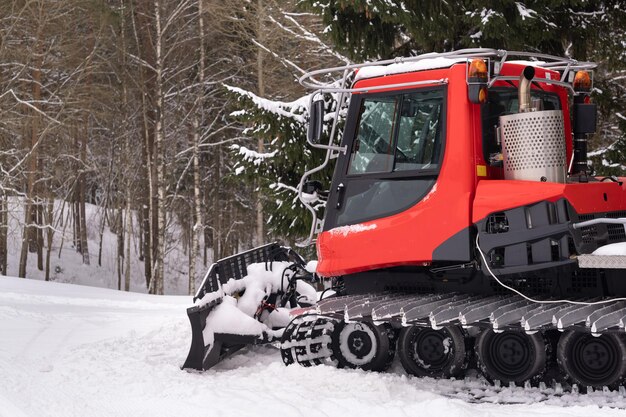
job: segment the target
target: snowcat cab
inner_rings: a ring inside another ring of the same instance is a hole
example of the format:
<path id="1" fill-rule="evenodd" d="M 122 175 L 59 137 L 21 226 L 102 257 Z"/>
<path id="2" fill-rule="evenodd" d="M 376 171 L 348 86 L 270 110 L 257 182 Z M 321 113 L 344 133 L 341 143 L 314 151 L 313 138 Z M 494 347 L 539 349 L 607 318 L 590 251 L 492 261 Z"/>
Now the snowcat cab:
<path id="1" fill-rule="evenodd" d="M 289 324 L 279 331 L 268 322 L 252 336 L 255 342 L 280 341 L 283 361 L 307 366 L 322 363 L 380 371 L 386 369 L 397 354 L 405 370 L 412 375 L 445 378 L 462 376 L 467 368 L 476 368 L 490 380 L 518 384 L 548 382 L 618 388 L 626 377 L 626 186 L 623 178 L 594 178 L 587 164 L 586 137 L 595 132 L 596 106 L 589 102 L 593 64 L 546 55 L 487 49 L 471 49 L 314 71 L 302 77 L 300 83 L 313 90 L 308 145 L 327 151 L 324 164 L 304 174 L 298 188 L 302 202 L 314 216 L 307 243 L 316 242 L 318 261 L 316 271 L 307 271 L 301 258 L 289 264 L 293 251 L 274 245 L 271 254 L 261 248 L 251 251 L 256 257 L 240 260 L 240 274 L 230 275 L 217 263 L 221 282 L 241 293 L 245 286 L 235 284 L 252 261 L 289 268 L 289 285 L 268 284 L 261 305 L 272 304 L 272 308 L 294 307 L 311 274 L 334 279 L 336 294 L 291 314 Z M 195 338 L 185 367 L 207 369 L 229 350 L 215 347 L 210 329 L 216 328 L 212 304 L 224 298 L 225 292 L 206 278 L 189 313 Z M 338 103 L 328 144 L 321 144 L 324 94 L 331 94 Z M 328 193 L 308 178 L 335 159 L 336 165 Z M 316 79 L 327 74 L 339 74 L 342 81 L 325 85 Z M 344 131 L 338 144 L 337 122 L 342 111 L 346 114 Z M 324 202 L 324 219 L 319 218 L 314 203 Z"/>

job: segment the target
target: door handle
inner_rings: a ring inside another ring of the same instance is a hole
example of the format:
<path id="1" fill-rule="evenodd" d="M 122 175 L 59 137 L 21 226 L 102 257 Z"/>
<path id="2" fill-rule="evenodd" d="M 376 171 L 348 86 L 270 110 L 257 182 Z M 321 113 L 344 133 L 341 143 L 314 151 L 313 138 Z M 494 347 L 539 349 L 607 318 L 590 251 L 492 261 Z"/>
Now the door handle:
<path id="1" fill-rule="evenodd" d="M 337 199 L 336 208 L 339 209 L 340 209 L 342 205 L 345 192 L 345 185 L 342 183 L 340 183 L 337 187 Z"/>

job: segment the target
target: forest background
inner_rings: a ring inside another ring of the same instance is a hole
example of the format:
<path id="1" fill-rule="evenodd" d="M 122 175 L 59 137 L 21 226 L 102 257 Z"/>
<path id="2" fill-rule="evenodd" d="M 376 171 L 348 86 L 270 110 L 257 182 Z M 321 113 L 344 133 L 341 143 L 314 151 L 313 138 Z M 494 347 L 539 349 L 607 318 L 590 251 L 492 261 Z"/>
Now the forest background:
<path id="1" fill-rule="evenodd" d="M 296 79 L 308 70 L 348 63 L 472 47 L 485 47 L 540 52 L 599 62 L 594 78 L 593 100 L 599 104 L 599 130 L 591 140 L 593 168 L 603 175 L 626 175 L 626 8 L 620 0 L 511 1 L 433 0 L 5 0 L 0 3 L 0 273 L 54 280 L 53 264 L 63 257 L 72 257 L 90 268 L 102 268 L 104 236 L 115 236 L 114 266 L 110 271 L 119 289 L 130 289 L 131 275 L 140 273 L 143 290 L 163 295 L 167 280 L 184 280 L 187 292 L 192 293 L 211 261 L 278 238 L 292 245 L 308 233 L 310 219 L 293 192 L 303 172 L 317 165 L 322 155 L 305 147 L 307 100 Z M 183 264 L 167 256 L 174 248 L 185 255 Z M 332 171 L 328 170 L 318 176 L 327 185 Z"/>

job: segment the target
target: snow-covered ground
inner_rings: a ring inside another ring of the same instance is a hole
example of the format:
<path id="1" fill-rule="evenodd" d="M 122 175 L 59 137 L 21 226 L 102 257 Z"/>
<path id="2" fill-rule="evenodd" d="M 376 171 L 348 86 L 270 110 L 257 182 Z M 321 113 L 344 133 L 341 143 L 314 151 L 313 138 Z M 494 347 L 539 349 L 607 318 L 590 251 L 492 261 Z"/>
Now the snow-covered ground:
<path id="1" fill-rule="evenodd" d="M 0 417 L 11 417 L 186 416 L 254 416 L 265 415 L 288 416 L 478 416 L 625 416 L 626 410 L 602 407 L 606 400 L 601 392 L 586 397 L 569 395 L 542 403 L 532 403 L 535 394 L 519 389 L 513 392 L 517 401 L 531 403 L 506 405 L 484 403 L 476 404 L 462 399 L 463 395 L 452 398 L 440 395 L 458 386 L 467 391 L 479 386 L 481 382 L 448 381 L 408 378 L 396 363 L 393 373 L 379 374 L 355 370 L 341 370 L 326 366 L 307 368 L 282 365 L 278 351 L 270 346 L 245 350 L 204 373 L 180 371 L 179 367 L 185 359 L 190 341 L 190 332 L 185 310 L 191 303 L 190 297 L 172 296 L 154 296 L 75 285 L 0 277 Z M 492 399 L 504 399 L 505 391 Z"/>

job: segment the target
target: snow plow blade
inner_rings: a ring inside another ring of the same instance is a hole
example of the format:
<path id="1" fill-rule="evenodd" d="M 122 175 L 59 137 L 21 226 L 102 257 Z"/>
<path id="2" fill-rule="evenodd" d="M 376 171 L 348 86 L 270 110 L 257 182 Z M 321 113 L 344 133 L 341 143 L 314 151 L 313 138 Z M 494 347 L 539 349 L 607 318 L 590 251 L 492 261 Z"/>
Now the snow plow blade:
<path id="1" fill-rule="evenodd" d="M 304 261 L 299 255 L 289 248 L 281 246 L 276 243 L 271 243 L 220 260 L 211 265 L 193 299 L 195 305 L 187 309 L 187 313 L 192 331 L 191 347 L 182 369 L 208 370 L 223 359 L 247 345 L 268 343 L 275 340 L 274 335 L 264 331 L 259 334 L 238 334 L 215 331 L 208 336 L 205 332 L 207 318 L 224 302 L 225 296 L 231 295 L 224 292 L 223 285 L 233 280 L 239 281 L 248 275 L 248 266 L 255 264 L 264 264 L 267 271 L 271 271 L 273 262 L 288 262 L 304 270 Z M 249 320 L 258 320 L 255 313 L 254 319 L 250 316 Z M 273 300 L 272 306 L 279 304 Z"/>
<path id="2" fill-rule="evenodd" d="M 273 340 L 268 338 L 265 340 L 252 336 L 218 333 L 214 335 L 214 343 L 205 347 L 203 333 L 208 314 L 221 302 L 221 298 L 207 305 L 200 307 L 195 306 L 187 309 L 187 313 L 189 318 L 192 330 L 192 343 L 187 358 L 181 368 L 186 369 L 207 370 L 209 369 L 231 354 L 248 345 L 255 344 L 267 343 Z"/>

